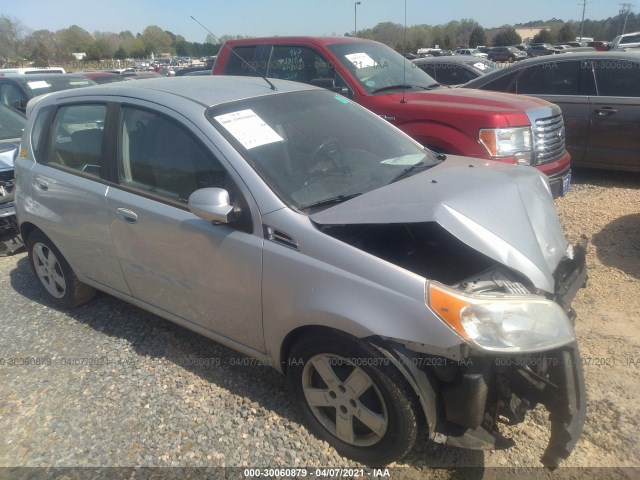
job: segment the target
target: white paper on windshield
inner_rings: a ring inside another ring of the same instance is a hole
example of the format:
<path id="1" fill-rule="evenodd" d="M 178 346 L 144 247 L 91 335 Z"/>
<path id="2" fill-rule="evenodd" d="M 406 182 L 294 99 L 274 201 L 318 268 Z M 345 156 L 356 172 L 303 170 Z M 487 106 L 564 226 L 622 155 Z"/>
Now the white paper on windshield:
<path id="1" fill-rule="evenodd" d="M 486 69 L 486 65 L 482 63 L 478 62 L 479 63 L 475 63 L 473 66 L 481 70 L 482 70 Z"/>
<path id="2" fill-rule="evenodd" d="M 411 154 L 409 155 L 405 155 L 384 160 L 380 162 L 381 164 L 402 165 L 411 166 L 416 164 L 423 160 L 425 156 L 424 154 Z"/>
<path id="3" fill-rule="evenodd" d="M 27 83 L 31 89 L 34 89 L 49 88 L 51 85 L 45 81 L 29 81 Z"/>
<path id="4" fill-rule="evenodd" d="M 250 109 L 240 111 L 216 116 L 215 119 L 227 130 L 247 149 L 251 149 L 263 145 L 283 141 L 282 137 L 277 133 L 254 112 Z"/>
<path id="5" fill-rule="evenodd" d="M 359 68 L 374 67 L 377 63 L 369 56 L 365 53 L 355 53 L 351 54 L 344 55 L 356 68 L 361 69 Z"/>

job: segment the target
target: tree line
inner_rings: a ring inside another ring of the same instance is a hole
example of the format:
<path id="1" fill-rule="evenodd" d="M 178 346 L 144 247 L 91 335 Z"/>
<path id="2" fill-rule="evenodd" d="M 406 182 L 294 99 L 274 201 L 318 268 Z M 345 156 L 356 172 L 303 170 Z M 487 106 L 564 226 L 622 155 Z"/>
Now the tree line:
<path id="1" fill-rule="evenodd" d="M 142 58 L 164 54 L 193 57 L 215 56 L 226 39 L 243 37 L 226 35 L 218 37 L 209 34 L 202 43 L 188 41 L 181 35 L 177 35 L 156 25 L 147 26 L 142 33 L 97 31 L 92 34 L 76 25 L 56 31 L 44 30 L 31 31 L 18 20 L 1 14 L 0 19 L 0 64 L 13 65 L 28 62 L 38 66 L 45 66 L 51 63 L 62 63 L 74 60 L 73 53 L 86 53 L 86 60 Z M 443 48 L 452 49 L 464 46 L 493 45 L 512 45 L 522 42 L 514 27 L 533 28 L 542 26 L 546 27 L 535 40 L 554 43 L 572 40 L 580 34 L 581 22 L 553 19 L 545 21 L 540 20 L 496 29 L 487 30 L 472 19 L 453 20 L 443 25 L 414 25 L 406 28 L 402 25 L 390 22 L 382 22 L 373 27 L 357 31 L 357 37 L 372 39 L 384 43 L 401 52 L 416 52 L 418 48 L 439 46 Z M 640 15 L 631 12 L 602 20 L 585 20 L 582 26 L 583 36 L 604 40 L 611 40 L 624 29 L 628 32 L 640 30 Z M 344 36 L 352 36 L 355 32 L 347 32 Z"/>

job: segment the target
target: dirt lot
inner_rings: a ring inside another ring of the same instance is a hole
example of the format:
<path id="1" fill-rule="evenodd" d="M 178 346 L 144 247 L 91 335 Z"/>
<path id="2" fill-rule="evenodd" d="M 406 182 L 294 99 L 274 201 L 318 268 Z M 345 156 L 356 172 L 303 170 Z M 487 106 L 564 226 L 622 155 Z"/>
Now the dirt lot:
<path id="1" fill-rule="evenodd" d="M 0 467 L 75 467 L 79 466 L 270 467 L 344 467 L 357 465 L 337 455 L 328 445 L 309 434 L 290 400 L 284 380 L 269 368 L 250 364 L 238 365 L 238 355 L 195 334 L 106 295 L 100 295 L 94 302 L 71 312 L 50 309 L 32 277 L 24 254 L 0 260 L 0 358 L 33 356 L 53 358 L 78 357 L 102 360 L 95 365 L 0 367 Z M 569 467 L 552 473 L 540 468 L 539 459 L 548 439 L 548 422 L 543 409 L 531 413 L 523 424 L 505 429 L 504 434 L 516 440 L 516 447 L 506 451 L 473 452 L 421 442 L 391 473 L 392 478 L 528 478 L 532 476 L 548 478 L 640 478 L 640 286 L 640 175 L 575 171 L 574 184 L 567 196 L 556 201 L 567 237 L 575 243 L 584 233 L 590 241 L 588 256 L 590 282 L 573 303 L 578 315 L 576 326 L 587 380 L 588 408 L 586 427 L 574 453 L 562 466 Z M 217 358 L 220 362 L 216 369 L 175 359 Z M 0 469 L 0 478 L 16 478 L 19 472 Z M 583 467 L 610 467 L 605 470 L 587 471 Z"/>

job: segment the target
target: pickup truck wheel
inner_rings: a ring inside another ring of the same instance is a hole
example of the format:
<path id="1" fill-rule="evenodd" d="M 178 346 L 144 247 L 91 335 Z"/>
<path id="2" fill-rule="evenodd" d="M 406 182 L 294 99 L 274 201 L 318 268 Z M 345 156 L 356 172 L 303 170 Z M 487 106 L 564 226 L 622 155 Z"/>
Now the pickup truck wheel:
<path id="1" fill-rule="evenodd" d="M 61 308 L 72 308 L 85 303 L 92 299 L 95 294 L 95 289 L 79 281 L 66 260 L 50 239 L 39 231 L 34 231 L 28 238 L 27 243 L 28 253 L 32 269 L 40 285 L 52 303 Z"/>
<path id="2" fill-rule="evenodd" d="M 367 344 L 339 336 L 320 336 L 303 339 L 294 346 L 289 357 L 288 380 L 308 426 L 320 438 L 328 442 L 342 455 L 368 465 L 384 465 L 403 457 L 414 445 L 417 435 L 420 412 L 415 395 L 399 372 L 387 360 Z"/>

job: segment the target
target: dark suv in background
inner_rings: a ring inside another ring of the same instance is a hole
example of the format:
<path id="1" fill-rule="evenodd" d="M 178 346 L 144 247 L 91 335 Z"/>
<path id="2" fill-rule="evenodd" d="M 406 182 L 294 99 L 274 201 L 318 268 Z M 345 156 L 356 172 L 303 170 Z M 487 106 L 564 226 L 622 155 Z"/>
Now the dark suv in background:
<path id="1" fill-rule="evenodd" d="M 527 58 L 527 54 L 515 47 L 511 46 L 500 46 L 491 48 L 488 54 L 488 59 L 497 62 L 510 62 L 522 60 Z"/>
<path id="2" fill-rule="evenodd" d="M 556 54 L 561 52 L 561 50 L 548 43 L 543 43 L 541 44 L 532 44 L 527 47 L 526 52 L 529 57 L 543 56 L 548 55 Z"/>
<path id="3" fill-rule="evenodd" d="M 27 75 L 9 74 L 0 77 L 0 102 L 5 104 L 21 112 L 25 112 L 27 102 L 33 97 L 52 92 L 57 91 L 96 85 L 96 82 L 80 74 L 48 74 L 31 74 Z"/>
<path id="4" fill-rule="evenodd" d="M 558 105 L 562 110 L 566 132 L 566 146 L 571 155 L 571 161 L 574 166 L 633 171 L 640 171 L 640 144 L 638 137 L 640 126 L 640 55 L 627 52 L 600 52 L 592 51 L 542 57 L 521 62 L 480 77 L 465 84 L 463 88 L 471 88 L 535 96 Z"/>

